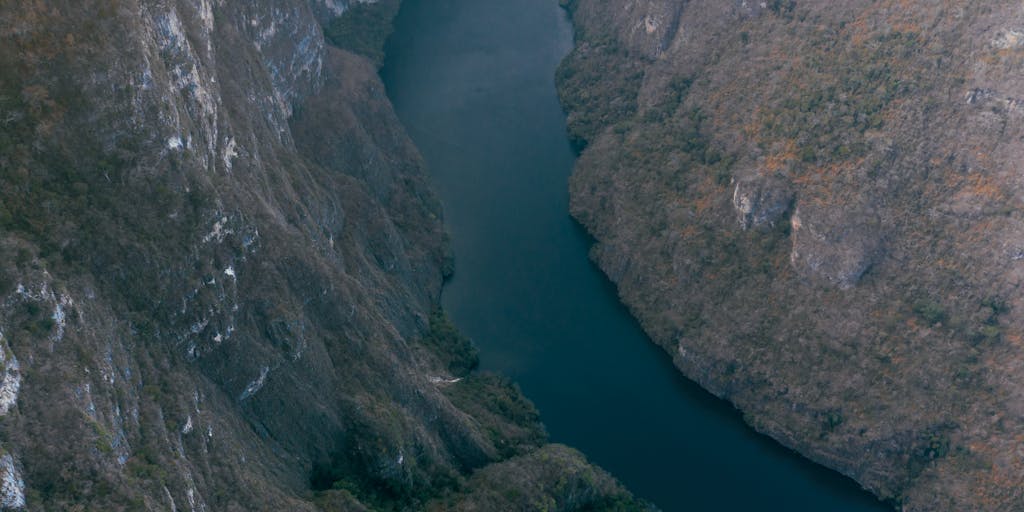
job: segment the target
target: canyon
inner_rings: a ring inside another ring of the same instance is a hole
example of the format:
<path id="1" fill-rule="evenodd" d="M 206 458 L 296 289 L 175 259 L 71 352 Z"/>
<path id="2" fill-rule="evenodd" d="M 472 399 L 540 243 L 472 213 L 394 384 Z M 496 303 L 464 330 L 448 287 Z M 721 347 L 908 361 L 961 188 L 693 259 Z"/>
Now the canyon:
<path id="1" fill-rule="evenodd" d="M 805 496 L 864 510 L 880 506 L 846 480 L 802 461 L 743 426 L 731 406 L 758 432 L 853 481 L 903 511 L 1024 510 L 1024 398 L 1021 180 L 1024 10 L 1015 2 L 856 0 L 839 4 L 817 0 L 561 0 L 576 31 L 572 49 L 567 22 L 531 25 L 508 37 L 541 39 L 529 30 L 558 32 L 542 58 L 485 48 L 545 74 L 534 82 L 490 67 L 486 77 L 507 88 L 459 141 L 431 108 L 450 114 L 489 94 L 487 83 L 456 79 L 439 89 L 464 95 L 419 111 L 398 100 L 416 97 L 388 64 L 385 43 L 400 1 L 24 0 L 0 5 L 0 508 L 14 510 L 655 510 L 644 498 L 694 470 L 717 476 L 713 463 L 682 469 L 629 459 L 631 438 L 609 443 L 609 431 L 629 432 L 645 450 L 705 424 L 728 430 L 729 454 L 762 470 L 769 492 L 749 484 L 750 500 L 769 502 L 792 473 Z M 502 193 L 537 193 L 517 205 L 476 195 L 432 143 L 470 159 L 501 150 L 530 169 L 491 168 Z M 527 145 L 470 144 L 494 120 L 539 139 Z M 637 495 L 578 451 L 572 445 L 645 489 Z M 636 397 L 611 384 L 641 379 L 653 390 Z M 679 503 L 712 510 L 714 498 L 689 497 L 680 485 Z M 509 210 L 538 201 L 518 226 Z M 586 251 L 613 287 L 576 256 Z M 575 328 L 588 313 L 601 334 Z M 680 374 L 732 405 L 705 397 Z M 729 484 L 718 505 L 743 494 Z M 586 234 L 557 210 L 567 207 Z"/>

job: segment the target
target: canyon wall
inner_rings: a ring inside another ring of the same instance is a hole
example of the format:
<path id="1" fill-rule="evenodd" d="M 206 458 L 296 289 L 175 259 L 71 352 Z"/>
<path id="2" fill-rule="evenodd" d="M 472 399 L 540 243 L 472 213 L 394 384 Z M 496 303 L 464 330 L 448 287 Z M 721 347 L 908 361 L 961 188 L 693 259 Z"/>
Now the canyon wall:
<path id="1" fill-rule="evenodd" d="M 571 182 L 572 213 L 597 240 L 591 256 L 617 285 L 622 300 L 683 373 L 740 408 L 754 427 L 810 458 L 850 476 L 881 497 L 908 510 L 1015 510 L 1024 508 L 1024 467 L 1019 440 L 1024 431 L 1024 310 L 1020 288 L 1024 267 L 1021 159 L 1024 49 L 1024 12 L 1018 2 L 854 1 L 566 0 L 577 28 L 577 48 L 559 70 L 558 83 L 580 159 Z"/>
<path id="2" fill-rule="evenodd" d="M 35 510 L 399 510 L 542 501 L 562 511 L 609 503 L 640 507 L 618 483 L 569 448 L 547 445 L 535 410 L 513 385 L 498 377 L 476 374 L 474 351 L 437 310 L 443 274 L 451 268 L 439 204 L 428 184 L 423 162 L 395 117 L 371 59 L 326 45 L 321 26 L 348 12 L 349 1 L 118 0 L 28 1 L 0 3 L 0 278 L 0 508 Z M 542 466 L 548 481 L 529 473 Z"/>

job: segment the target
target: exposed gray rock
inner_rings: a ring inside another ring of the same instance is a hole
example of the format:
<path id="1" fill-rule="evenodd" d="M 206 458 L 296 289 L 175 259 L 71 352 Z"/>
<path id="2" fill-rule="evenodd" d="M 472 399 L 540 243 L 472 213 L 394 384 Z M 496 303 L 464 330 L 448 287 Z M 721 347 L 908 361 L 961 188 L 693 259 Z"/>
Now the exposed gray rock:
<path id="1" fill-rule="evenodd" d="M 632 51 L 646 58 L 655 59 L 666 50 L 676 36 L 680 28 L 679 21 L 684 3 L 674 0 L 628 0 L 615 7 L 625 15 L 607 16 L 603 13 L 594 13 L 603 20 L 600 30 L 612 29 L 624 35 L 621 42 Z"/>
<path id="2" fill-rule="evenodd" d="M 732 202 L 737 214 L 739 224 L 745 229 L 772 226 L 788 212 L 792 204 L 794 196 L 790 186 L 785 180 L 775 177 L 758 176 L 737 179 L 734 188 Z"/>
<path id="3" fill-rule="evenodd" d="M 353 4 L 368 4 L 375 3 L 379 0 L 309 0 L 310 7 L 313 13 L 321 24 L 325 25 L 333 19 L 342 16 Z"/>
<path id="4" fill-rule="evenodd" d="M 23 509 L 26 505 L 25 492 L 25 484 L 16 465 L 16 461 L 11 454 L 3 454 L 0 458 L 0 508 L 7 510 Z"/>
<path id="5" fill-rule="evenodd" d="M 790 260 L 795 269 L 803 275 L 832 283 L 843 289 L 853 287 L 878 259 L 882 250 L 880 222 L 870 215 L 851 213 L 837 207 L 830 208 L 820 205 L 801 204 L 797 206 L 791 219 L 791 237 L 793 246 Z"/>

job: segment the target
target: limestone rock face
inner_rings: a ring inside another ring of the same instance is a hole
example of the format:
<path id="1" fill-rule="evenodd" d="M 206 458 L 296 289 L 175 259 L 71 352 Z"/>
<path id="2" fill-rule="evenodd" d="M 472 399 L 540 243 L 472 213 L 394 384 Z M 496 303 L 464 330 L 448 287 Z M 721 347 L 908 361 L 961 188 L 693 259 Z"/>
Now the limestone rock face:
<path id="1" fill-rule="evenodd" d="M 610 17 L 611 11 L 593 10 L 588 12 L 578 11 L 579 15 L 589 17 L 596 23 L 601 18 L 602 30 L 611 28 L 623 36 L 621 42 L 632 51 L 649 58 L 654 58 L 661 54 L 674 39 L 679 28 L 679 18 L 684 5 L 676 0 L 629 0 L 616 5 L 615 9 L 621 9 L 620 15 Z"/>
<path id="2" fill-rule="evenodd" d="M 778 178 L 767 178 L 758 176 L 750 178 L 742 178 L 736 181 L 733 193 L 732 203 L 736 211 L 739 224 L 745 229 L 756 228 L 773 225 L 787 214 L 792 206 L 793 194 L 788 183 Z"/>
<path id="3" fill-rule="evenodd" d="M 346 77 L 352 89 L 383 89 L 371 63 L 328 48 L 308 1 L 241 2 L 171 1 L 4 3 L 0 8 L 0 68 L 20 70 L 0 77 L 4 130 L 0 160 L 5 215 L 0 320 L 5 350 L 4 409 L 8 435 L 3 447 L 23 480 L 29 509 L 115 509 L 125 502 L 142 502 L 153 508 L 313 510 L 306 498 L 313 466 L 345 456 L 369 478 L 425 485 L 429 478 L 413 464 L 385 470 L 405 444 L 431 447 L 432 463 L 450 467 L 485 463 L 494 449 L 422 374 L 405 343 L 419 337 L 440 290 L 443 249 L 439 207 L 426 184 L 422 163 L 382 95 L 372 101 L 324 85 Z M 349 117 L 328 128 L 343 133 L 376 133 L 350 143 L 391 153 L 393 169 L 377 170 L 392 202 L 376 200 L 360 177 L 374 172 L 340 159 L 316 165 L 296 145 L 294 133 L 318 129 L 294 113 L 311 101 L 340 105 L 360 102 L 372 115 Z M 415 427 L 425 409 L 446 432 L 428 433 Z M 355 447 L 374 436 L 387 447 L 358 456 Z M 390 430 L 378 426 L 384 409 L 403 419 Z"/>
<path id="4" fill-rule="evenodd" d="M 362 3 L 376 3 L 378 0 L 310 0 L 309 4 L 313 13 L 321 24 L 325 25 L 333 19 L 342 16 L 346 10 L 350 8 L 353 4 Z"/>

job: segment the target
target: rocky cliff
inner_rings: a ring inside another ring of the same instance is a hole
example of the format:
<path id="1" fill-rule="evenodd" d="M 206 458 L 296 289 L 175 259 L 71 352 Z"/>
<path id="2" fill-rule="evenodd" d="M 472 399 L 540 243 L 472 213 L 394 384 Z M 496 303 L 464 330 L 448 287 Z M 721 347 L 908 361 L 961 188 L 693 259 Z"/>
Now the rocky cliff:
<path id="1" fill-rule="evenodd" d="M 568 448 L 547 445 L 536 412 L 514 386 L 494 376 L 476 375 L 473 348 L 436 311 L 444 269 L 450 267 L 438 203 L 427 184 L 422 161 L 395 118 L 372 60 L 326 45 L 321 25 L 346 17 L 349 1 L 117 0 L 21 1 L 0 4 L 0 508 L 39 510 L 332 510 L 519 507 L 538 502 L 557 510 L 640 507 L 615 481 Z"/>
<path id="2" fill-rule="evenodd" d="M 852 477 L 879 496 L 907 510 L 1024 510 L 1024 461 L 1019 448 L 1024 429 L 1024 304 L 1020 286 L 1024 267 L 1021 159 L 1024 49 L 1024 14 L 1018 2 L 773 0 L 767 2 L 691 0 L 568 0 L 578 32 L 577 48 L 559 70 L 559 87 L 570 118 L 570 131 L 582 154 L 571 184 L 572 212 L 598 240 L 592 254 L 651 337 L 668 351 L 681 371 L 744 411 L 750 424 L 803 454 Z"/>

